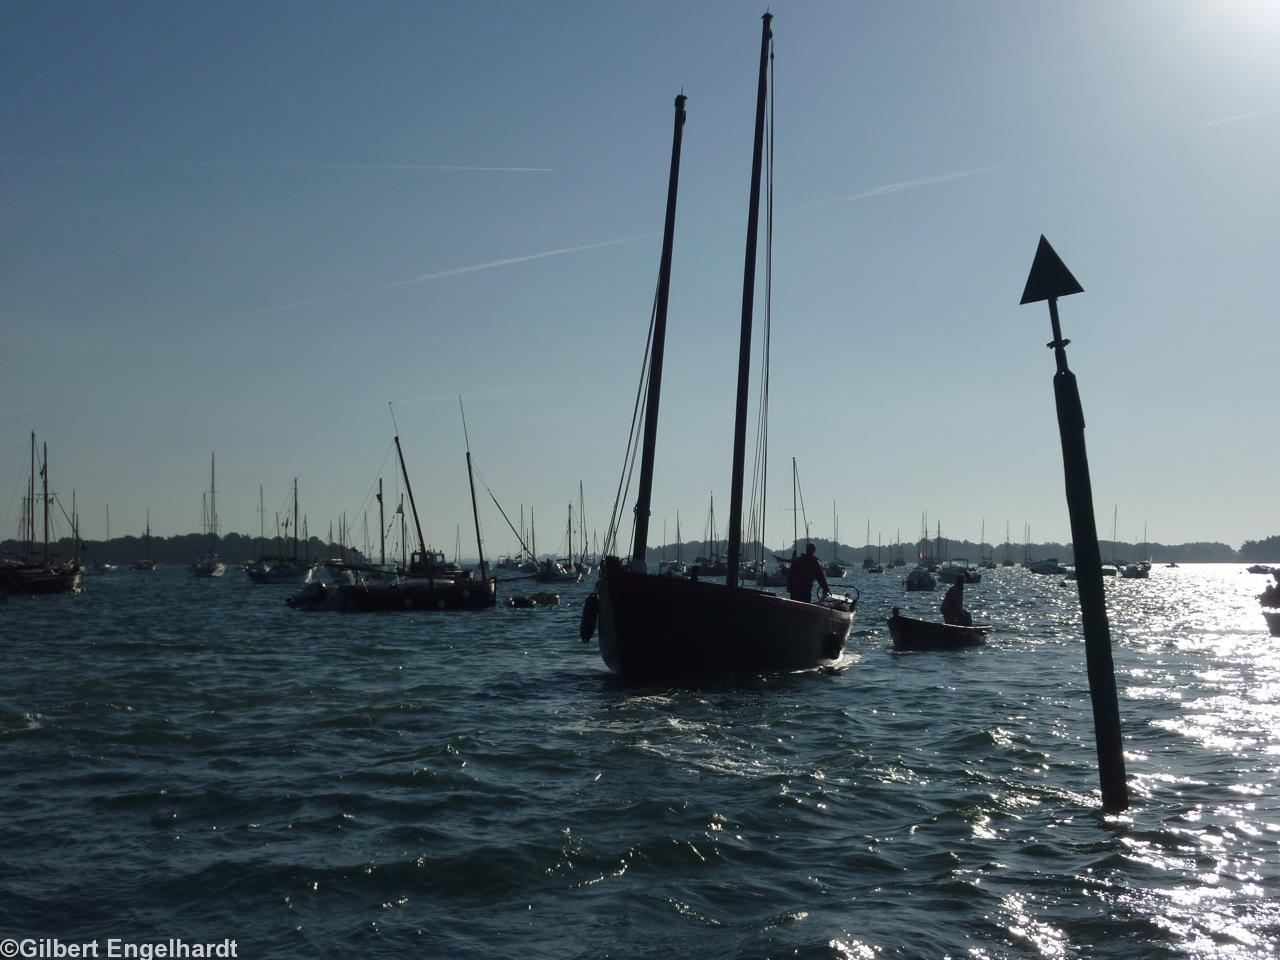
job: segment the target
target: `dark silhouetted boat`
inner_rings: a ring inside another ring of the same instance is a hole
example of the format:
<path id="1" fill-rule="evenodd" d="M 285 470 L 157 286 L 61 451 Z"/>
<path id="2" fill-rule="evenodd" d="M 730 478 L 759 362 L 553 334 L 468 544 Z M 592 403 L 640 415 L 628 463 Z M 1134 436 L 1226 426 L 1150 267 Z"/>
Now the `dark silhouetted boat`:
<path id="1" fill-rule="evenodd" d="M 132 565 L 132 569 L 136 571 L 147 572 L 154 571 L 158 565 L 151 557 L 151 534 L 149 522 L 149 509 L 146 515 L 146 524 L 144 536 L 144 556 Z"/>
<path id="2" fill-rule="evenodd" d="M 26 511 L 23 520 L 23 530 L 26 535 L 27 547 L 24 557 L 6 557 L 0 560 L 0 592 L 14 594 L 42 595 L 80 592 L 84 573 L 75 561 L 59 562 L 49 549 L 50 515 L 51 496 L 48 489 L 48 471 L 47 444 L 43 448 L 43 461 L 39 470 L 42 483 L 42 492 L 36 492 L 37 457 L 35 432 L 31 433 L 31 463 L 30 480 L 25 503 Z M 43 550 L 37 550 L 35 514 L 37 499 L 43 503 Z"/>
<path id="3" fill-rule="evenodd" d="M 966 648 L 982 644 L 991 629 L 989 625 L 979 624 L 963 626 L 920 620 L 903 616 L 899 613 L 899 608 L 895 607 L 888 623 L 894 648 L 900 650 L 942 650 Z"/>
<path id="4" fill-rule="evenodd" d="M 841 597 L 818 603 L 801 602 L 740 585 L 747 408 L 765 106 L 772 17 L 766 13 L 763 19 L 736 390 L 734 448 L 725 584 L 647 574 L 645 564 L 664 349 L 685 97 L 676 97 L 673 142 L 662 249 L 650 347 L 640 476 L 634 517 L 635 531 L 629 567 L 616 556 L 607 556 L 595 592 L 584 606 L 581 634 L 589 639 L 598 621 L 601 655 L 610 669 L 629 681 L 685 677 L 718 677 L 743 673 L 810 668 L 834 661 L 841 655 L 854 620 L 857 600 Z"/>
<path id="5" fill-rule="evenodd" d="M 423 537 L 415 500 L 403 458 L 399 437 L 394 439 L 420 549 L 411 555 L 407 569 L 393 578 L 358 578 L 353 575 L 350 582 L 312 583 L 285 601 L 290 607 L 303 610 L 327 610 L 356 613 L 371 612 L 483 609 L 496 607 L 496 578 L 489 577 L 480 537 L 469 449 L 466 457 L 479 552 L 479 579 L 471 571 L 457 570 L 443 577 L 438 575 L 437 561 L 443 561 L 443 553 L 428 550 Z"/>
<path id="6" fill-rule="evenodd" d="M 290 525 L 293 532 L 293 547 L 291 556 L 280 553 L 274 556 L 262 555 L 244 569 L 251 582 L 261 584 L 299 584 L 309 582 L 317 563 L 301 555 L 299 536 L 300 528 L 300 516 L 298 510 L 298 496 L 297 477 L 293 482 L 293 499 L 292 514 L 286 518 L 286 534 Z M 260 486 L 260 519 L 263 514 L 261 499 L 262 493 Z M 260 541 L 263 539 L 260 530 Z"/>
<path id="7" fill-rule="evenodd" d="M 222 577 L 225 573 L 225 565 L 217 552 L 218 528 L 216 508 L 215 457 L 211 453 L 211 484 L 205 505 L 205 520 L 209 541 L 205 556 L 196 558 L 191 565 L 192 572 L 195 577 L 203 578 Z"/>

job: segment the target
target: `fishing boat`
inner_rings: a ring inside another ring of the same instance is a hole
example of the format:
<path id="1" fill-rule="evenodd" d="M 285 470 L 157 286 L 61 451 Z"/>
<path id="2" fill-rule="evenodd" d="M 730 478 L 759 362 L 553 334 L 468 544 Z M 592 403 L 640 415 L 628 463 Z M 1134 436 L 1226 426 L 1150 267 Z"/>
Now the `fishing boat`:
<path id="1" fill-rule="evenodd" d="M 82 589 L 83 571 L 74 561 L 60 561 L 50 550 L 50 505 L 53 498 L 48 489 L 48 464 L 47 443 L 42 446 L 43 457 L 37 457 L 36 439 L 34 430 L 31 434 L 31 469 L 27 495 L 24 499 L 25 513 L 22 524 L 27 544 L 25 556 L 7 557 L 0 561 L 0 592 L 8 594 L 46 595 L 51 594 L 77 593 Z M 35 512 L 37 500 L 43 504 L 43 530 L 42 549 L 37 549 Z M 37 493 L 36 478 L 38 460 L 40 464 L 41 491 Z"/>
<path id="2" fill-rule="evenodd" d="M 585 641 L 599 628 L 599 649 L 610 670 L 627 680 L 725 676 L 753 672 L 811 668 L 834 661 L 841 655 L 853 624 L 857 601 L 843 596 L 812 604 L 740 585 L 747 413 L 765 112 L 772 16 L 763 16 L 739 346 L 728 544 L 724 585 L 697 580 L 647 575 L 645 564 L 663 364 L 685 97 L 676 97 L 672 153 L 662 248 L 650 346 L 641 461 L 630 566 L 614 555 L 607 556 L 595 590 L 584 606 L 580 633 Z"/>
<path id="3" fill-rule="evenodd" d="M 211 453 L 211 483 L 205 504 L 204 517 L 208 539 L 206 556 L 196 558 L 191 565 L 194 576 L 202 578 L 220 577 L 225 574 L 225 565 L 217 554 L 218 528 L 216 509 L 216 458 Z"/>
<path id="4" fill-rule="evenodd" d="M 469 448 L 466 457 L 479 556 L 479 577 L 458 567 L 446 577 L 436 576 L 445 560 L 443 552 L 427 550 L 398 434 L 394 440 L 418 541 L 418 550 L 411 554 L 407 568 L 399 575 L 388 578 L 362 577 L 355 571 L 339 583 L 313 582 L 285 601 L 292 608 L 310 611 L 370 612 L 387 611 L 467 610 L 492 608 L 496 606 L 496 578 L 490 576 L 483 552 Z"/>
<path id="5" fill-rule="evenodd" d="M 149 509 L 146 514 L 146 523 L 144 535 L 144 556 L 132 565 L 132 569 L 136 571 L 147 572 L 154 571 L 158 564 L 151 557 L 151 534 L 149 522 Z"/>
<path id="6" fill-rule="evenodd" d="M 915 651 L 960 649 L 983 644 L 991 626 L 983 624 L 976 624 L 972 626 L 961 626 L 916 619 L 903 616 L 895 606 L 888 623 L 894 649 Z"/>

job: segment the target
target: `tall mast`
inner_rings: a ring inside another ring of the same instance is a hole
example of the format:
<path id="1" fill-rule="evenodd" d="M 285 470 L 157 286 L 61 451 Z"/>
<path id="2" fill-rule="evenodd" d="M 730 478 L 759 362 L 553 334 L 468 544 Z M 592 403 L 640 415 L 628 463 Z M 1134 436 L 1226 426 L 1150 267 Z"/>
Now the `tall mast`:
<path id="1" fill-rule="evenodd" d="M 29 530 L 28 541 L 28 560 L 33 562 L 35 555 L 35 523 L 34 508 L 35 496 L 36 450 L 36 439 L 34 431 L 31 431 L 31 465 L 28 502 L 27 518 Z"/>
<path id="2" fill-rule="evenodd" d="M 583 492 L 583 484 L 580 479 L 579 488 L 579 524 L 581 533 L 580 542 L 580 559 L 585 560 L 588 546 L 585 516 L 585 504 Z M 664 545 L 665 543 L 665 530 L 664 532 Z"/>
<path id="3" fill-rule="evenodd" d="M 383 480 L 379 476 L 377 499 L 379 506 L 380 557 L 380 566 L 385 567 L 385 526 L 383 496 Z"/>
<path id="4" fill-rule="evenodd" d="M 394 440 L 413 516 L 419 544 L 419 549 L 426 567 L 429 585 L 434 586 L 434 579 L 431 573 L 430 564 L 426 555 L 425 544 L 421 529 L 420 523 L 412 490 L 405 465 L 400 442 L 397 434 Z"/>
<path id="5" fill-rule="evenodd" d="M 572 502 L 570 501 L 568 505 L 567 535 L 568 553 L 568 560 L 571 567 L 573 564 L 573 551 L 574 547 L 573 538 L 572 513 Z"/>
<path id="6" fill-rule="evenodd" d="M 47 442 L 43 442 L 42 446 L 43 450 L 42 463 L 43 500 L 44 518 L 44 561 L 47 566 L 49 559 L 49 507 L 48 482 Z"/>
<path id="7" fill-rule="evenodd" d="M 772 16 L 767 13 L 762 18 L 762 35 L 759 59 L 759 71 L 744 272 L 738 375 L 736 396 L 734 442 L 727 556 L 726 586 L 737 586 L 740 560 L 743 488 L 745 464 L 746 431 L 758 225 L 765 108 L 767 92 L 767 70 Z"/>
<path id="8" fill-rule="evenodd" d="M 265 513 L 263 493 L 263 487 L 260 483 L 260 499 L 259 510 L 260 518 L 259 559 L 261 560 L 265 553 Z"/>
<path id="9" fill-rule="evenodd" d="M 293 486 L 293 517 L 294 561 L 296 565 L 299 558 L 299 551 L 298 528 L 299 520 L 297 479 L 295 476 Z"/>
<path id="10" fill-rule="evenodd" d="M 686 97 L 682 94 L 675 98 L 674 129 L 664 230 L 655 307 L 655 313 L 646 396 L 645 421 L 640 474 L 635 512 L 635 522 L 631 569 L 644 572 L 648 532 L 664 352 L 681 149 Z"/>
<path id="11" fill-rule="evenodd" d="M 151 538 L 149 522 L 149 508 L 146 513 L 145 546 L 145 558 L 149 560 L 150 558 L 150 540 Z"/>
<path id="12" fill-rule="evenodd" d="M 210 549 L 211 554 L 216 551 L 217 537 L 216 492 L 216 455 L 211 453 L 211 484 L 209 498 Z"/>
<path id="13" fill-rule="evenodd" d="M 479 526 L 477 502 L 474 485 L 474 476 L 469 445 L 469 436 L 466 428 L 465 417 L 465 412 L 462 408 L 461 396 L 459 396 L 460 411 L 462 415 L 466 448 L 466 459 L 468 479 L 472 505 L 473 521 L 475 529 L 480 572 L 482 581 L 488 581 L 488 573 L 483 551 L 483 543 Z"/>

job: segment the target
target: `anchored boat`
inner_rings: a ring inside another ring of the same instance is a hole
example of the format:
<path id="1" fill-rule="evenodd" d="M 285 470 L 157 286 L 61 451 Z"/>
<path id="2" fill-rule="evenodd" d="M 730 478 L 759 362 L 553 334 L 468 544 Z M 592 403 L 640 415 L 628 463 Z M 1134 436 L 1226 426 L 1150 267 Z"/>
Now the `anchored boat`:
<path id="1" fill-rule="evenodd" d="M 677 96 L 666 214 L 648 366 L 648 383 L 633 545 L 629 566 L 615 556 L 607 556 L 595 591 L 584 607 L 581 635 L 589 640 L 598 622 L 601 656 L 612 671 L 628 679 L 731 675 L 736 673 L 809 668 L 834 661 L 842 653 L 854 619 L 857 600 L 837 596 L 820 603 L 801 602 L 740 585 L 747 407 L 764 125 L 772 16 L 763 17 L 736 389 L 734 447 L 728 545 L 724 584 L 648 575 L 645 564 L 666 327 L 685 97 Z"/>

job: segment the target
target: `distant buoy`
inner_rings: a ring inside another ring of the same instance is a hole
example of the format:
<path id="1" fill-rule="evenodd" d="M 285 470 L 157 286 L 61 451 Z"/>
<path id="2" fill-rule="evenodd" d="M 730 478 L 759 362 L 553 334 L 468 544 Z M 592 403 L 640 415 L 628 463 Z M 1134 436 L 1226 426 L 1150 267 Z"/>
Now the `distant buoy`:
<path id="1" fill-rule="evenodd" d="M 589 642 L 595 632 L 598 619 L 599 601 L 598 594 L 594 592 L 588 596 L 584 602 L 580 626 L 580 638 L 584 643 Z"/>

